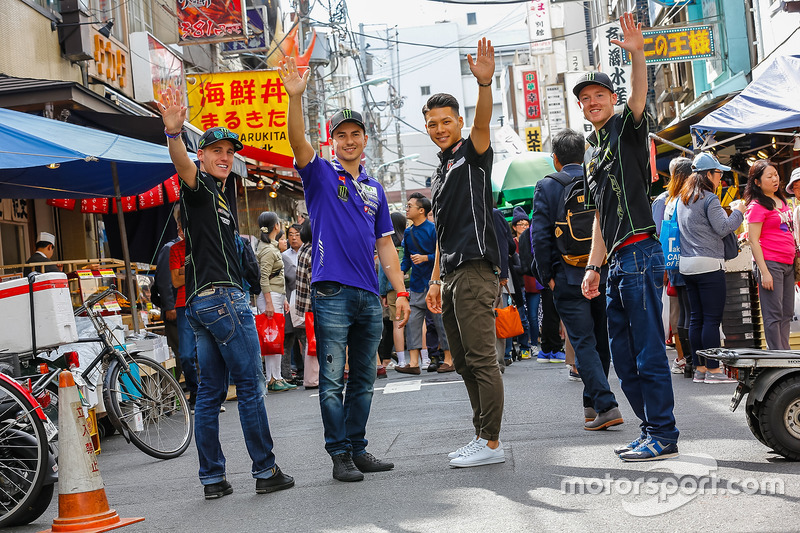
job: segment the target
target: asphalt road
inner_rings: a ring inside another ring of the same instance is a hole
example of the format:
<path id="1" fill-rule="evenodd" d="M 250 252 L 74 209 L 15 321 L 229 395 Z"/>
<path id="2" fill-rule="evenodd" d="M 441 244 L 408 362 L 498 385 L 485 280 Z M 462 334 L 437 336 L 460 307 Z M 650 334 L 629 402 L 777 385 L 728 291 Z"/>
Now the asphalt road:
<path id="1" fill-rule="evenodd" d="M 344 484 L 331 479 L 331 462 L 323 449 L 322 428 L 316 391 L 299 390 L 268 395 L 266 402 L 279 466 L 297 480 L 294 489 L 267 495 L 256 495 L 234 401 L 221 416 L 221 439 L 228 461 L 228 478 L 236 492 L 217 501 L 205 501 L 197 475 L 197 454 L 193 444 L 179 459 L 155 461 L 116 435 L 103 440 L 99 463 L 109 501 L 122 517 L 144 516 L 146 521 L 124 528 L 128 532 L 386 532 L 649 531 L 800 531 L 800 463 L 788 462 L 758 442 L 749 432 L 743 411 L 731 412 L 727 409 L 734 384 L 698 385 L 680 376 L 673 376 L 681 457 L 661 462 L 622 463 L 611 449 L 638 436 L 638 425 L 612 374 L 612 385 L 627 423 L 605 432 L 588 432 L 582 429 L 581 383 L 568 382 L 565 366 L 531 361 L 515 362 L 504 374 L 506 401 L 501 439 L 505 445 L 506 463 L 467 469 L 450 469 L 446 454 L 471 440 L 470 410 L 466 392 L 457 373 L 402 376 L 390 370 L 389 379 L 377 381 L 368 431 L 369 451 L 396 463 L 393 472 L 367 474 L 364 482 Z M 50 526 L 58 510 L 55 496 L 49 509 L 36 523 L 15 530 L 34 533 Z"/>

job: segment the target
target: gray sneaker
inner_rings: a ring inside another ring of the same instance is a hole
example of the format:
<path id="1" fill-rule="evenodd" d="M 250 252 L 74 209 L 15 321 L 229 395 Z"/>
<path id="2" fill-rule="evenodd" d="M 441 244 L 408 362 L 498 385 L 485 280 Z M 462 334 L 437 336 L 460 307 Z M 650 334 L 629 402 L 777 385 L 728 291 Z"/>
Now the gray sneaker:
<path id="1" fill-rule="evenodd" d="M 622 424 L 623 420 L 621 413 L 617 406 L 602 413 L 599 413 L 594 420 L 585 423 L 584 429 L 590 431 L 595 431 Z"/>
<path id="2" fill-rule="evenodd" d="M 728 377 L 724 372 L 714 373 L 710 372 L 706 372 L 704 378 L 704 383 L 738 383 L 739 380 Z"/>
<path id="3" fill-rule="evenodd" d="M 693 382 L 696 383 L 703 383 L 705 382 L 706 372 L 700 371 L 695 370 L 694 373 Z"/>
<path id="4" fill-rule="evenodd" d="M 597 412 L 591 407 L 584 407 L 584 412 L 585 422 L 589 422 L 593 420 L 597 417 Z"/>

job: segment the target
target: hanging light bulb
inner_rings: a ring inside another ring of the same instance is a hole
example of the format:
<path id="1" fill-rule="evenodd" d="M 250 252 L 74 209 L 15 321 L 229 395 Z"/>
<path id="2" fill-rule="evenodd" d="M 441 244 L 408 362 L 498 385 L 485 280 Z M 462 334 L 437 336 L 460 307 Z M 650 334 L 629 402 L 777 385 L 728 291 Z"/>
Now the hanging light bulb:
<path id="1" fill-rule="evenodd" d="M 259 180 L 256 185 L 257 190 L 261 190 L 265 188 L 265 182 L 262 180 L 264 179 L 259 179 Z"/>
<path id="2" fill-rule="evenodd" d="M 278 181 L 274 181 L 271 185 L 271 190 L 268 194 L 270 198 L 275 198 L 278 196 L 277 191 L 279 187 L 279 183 Z"/>
<path id="3" fill-rule="evenodd" d="M 52 163 L 47 165 L 47 168 L 52 169 L 56 169 L 60 167 L 60 164 L 58 163 Z"/>
<path id="4" fill-rule="evenodd" d="M 800 151 L 800 136 L 795 136 L 794 140 L 793 151 Z"/>

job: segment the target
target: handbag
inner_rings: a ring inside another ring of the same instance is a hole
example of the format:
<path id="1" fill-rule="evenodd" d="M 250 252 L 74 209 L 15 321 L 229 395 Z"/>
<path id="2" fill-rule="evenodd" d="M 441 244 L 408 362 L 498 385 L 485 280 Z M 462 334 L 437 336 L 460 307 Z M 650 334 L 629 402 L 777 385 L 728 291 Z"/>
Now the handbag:
<path id="1" fill-rule="evenodd" d="M 261 356 L 276 355 L 282 355 L 284 352 L 284 341 L 285 319 L 284 314 L 274 313 L 272 317 L 269 317 L 265 314 L 259 314 L 255 316 L 255 323 L 258 334 L 261 351 Z"/>
<path id="2" fill-rule="evenodd" d="M 661 243 L 665 262 L 665 270 L 671 271 L 675 271 L 679 270 L 680 254 L 680 232 L 677 217 L 677 205 L 670 219 L 663 220 L 659 239 Z"/>
<path id="3" fill-rule="evenodd" d="M 669 280 L 667 280 L 666 287 L 666 292 L 667 296 L 672 297 L 677 297 L 678 295 L 676 288 L 673 286 Z"/>
<path id="4" fill-rule="evenodd" d="M 494 311 L 496 319 L 496 336 L 501 339 L 508 338 L 512 338 L 523 334 L 524 330 L 517 307 L 512 303 L 504 308 L 495 308 Z M 506 285 L 505 290 L 510 294 Z"/>
<path id="5" fill-rule="evenodd" d="M 734 259 L 738 256 L 740 250 L 739 249 L 737 237 L 735 232 L 732 232 L 722 238 L 724 250 L 723 256 L 725 261 L 728 261 Z M 707 219 L 708 217 L 708 207 L 710 202 L 713 197 L 710 195 L 706 197 L 704 205 L 704 212 Z"/>
<path id="6" fill-rule="evenodd" d="M 796 248 L 796 252 L 793 264 L 794 272 L 794 279 L 796 283 L 800 283 L 800 249 Z"/>
<path id="7" fill-rule="evenodd" d="M 317 347 L 314 326 L 314 317 L 313 312 L 305 312 L 305 327 L 307 342 L 306 341 L 307 351 L 307 355 L 312 356 L 317 356 Z"/>

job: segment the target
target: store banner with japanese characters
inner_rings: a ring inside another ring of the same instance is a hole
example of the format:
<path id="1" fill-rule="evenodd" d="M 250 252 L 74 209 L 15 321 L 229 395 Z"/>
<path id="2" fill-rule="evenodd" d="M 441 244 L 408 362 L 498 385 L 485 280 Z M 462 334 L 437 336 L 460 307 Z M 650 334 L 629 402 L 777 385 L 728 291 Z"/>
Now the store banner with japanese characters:
<path id="1" fill-rule="evenodd" d="M 696 26 L 688 27 L 664 29 L 643 31 L 645 61 L 649 64 L 672 62 L 683 62 L 715 56 L 715 46 L 712 26 Z M 624 60 L 626 64 L 630 64 L 630 57 L 626 52 Z"/>
<path id="2" fill-rule="evenodd" d="M 631 73 L 631 64 L 625 64 L 625 51 L 615 44 L 609 43 L 613 39 L 623 41 L 623 34 L 620 25 L 617 23 L 605 26 L 601 29 L 602 35 L 598 40 L 599 56 L 599 70 L 605 73 L 610 77 L 614 90 L 617 95 L 617 105 L 621 106 L 627 103 L 627 99 L 630 93 Z"/>
<path id="3" fill-rule="evenodd" d="M 567 127 L 566 120 L 566 112 L 564 99 L 563 86 L 559 84 L 557 85 L 549 85 L 545 87 L 545 92 L 550 134 L 551 136 Z"/>
<path id="4" fill-rule="evenodd" d="M 536 71 L 525 71 L 522 73 L 523 81 L 523 98 L 525 109 L 526 120 L 539 120 L 541 117 L 541 104 L 539 96 L 539 88 L 538 79 Z"/>
<path id="5" fill-rule="evenodd" d="M 526 146 L 528 151 L 534 151 L 538 152 L 542 150 L 542 142 L 541 127 L 525 127 L 525 140 Z"/>
<path id="6" fill-rule="evenodd" d="M 531 45 L 531 54 L 548 54 L 552 52 L 552 31 L 549 10 L 549 0 L 531 0 L 529 3 L 528 22 L 528 26 Z"/>
<path id="7" fill-rule="evenodd" d="M 251 146 L 291 157 L 292 153 L 286 133 L 287 119 L 288 97 L 276 70 L 269 71 L 248 71 L 193 75 L 188 77 L 188 94 L 190 123 L 202 130 L 220 126 L 225 127 L 239 134 L 242 143 Z"/>
<path id="8" fill-rule="evenodd" d="M 132 55 L 131 63 L 133 74 L 134 96 L 139 102 L 154 102 L 162 100 L 162 95 L 167 91 L 177 91 L 181 98 L 183 104 L 186 105 L 185 71 L 183 62 L 179 55 L 147 32 L 135 32 L 130 34 L 130 44 Z"/>
<path id="9" fill-rule="evenodd" d="M 242 0 L 176 0 L 178 24 L 179 44 L 184 45 L 241 40 L 247 39 L 247 14 Z"/>
<path id="10" fill-rule="evenodd" d="M 269 26 L 269 18 L 266 6 L 255 6 L 247 9 L 247 23 L 249 27 L 249 36 L 247 40 L 238 40 L 223 43 L 221 51 L 223 55 L 238 54 L 244 52 L 268 52 L 271 44 L 271 32 Z"/>

